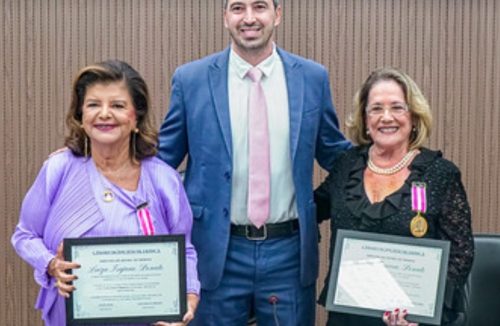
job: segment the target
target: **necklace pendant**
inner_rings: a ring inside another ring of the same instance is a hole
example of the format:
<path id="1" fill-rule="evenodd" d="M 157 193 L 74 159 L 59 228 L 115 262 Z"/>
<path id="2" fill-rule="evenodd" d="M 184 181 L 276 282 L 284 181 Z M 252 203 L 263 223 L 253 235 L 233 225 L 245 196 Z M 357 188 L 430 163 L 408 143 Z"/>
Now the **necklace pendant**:
<path id="1" fill-rule="evenodd" d="M 103 200 L 108 203 L 113 201 L 114 199 L 114 194 L 110 189 L 106 188 L 103 192 Z"/>

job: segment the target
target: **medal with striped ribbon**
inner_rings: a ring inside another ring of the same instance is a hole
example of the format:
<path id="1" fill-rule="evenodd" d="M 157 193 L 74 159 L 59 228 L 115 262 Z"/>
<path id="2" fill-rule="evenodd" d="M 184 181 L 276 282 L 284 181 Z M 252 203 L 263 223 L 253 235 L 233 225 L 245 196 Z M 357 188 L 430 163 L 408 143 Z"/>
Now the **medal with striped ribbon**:
<path id="1" fill-rule="evenodd" d="M 419 238 L 425 236 L 428 230 L 428 225 L 427 221 L 423 215 L 427 210 L 426 185 L 424 182 L 412 182 L 411 192 L 412 194 L 412 211 L 417 211 L 417 216 L 413 217 L 410 223 L 410 228 L 411 234 L 415 237 Z"/>

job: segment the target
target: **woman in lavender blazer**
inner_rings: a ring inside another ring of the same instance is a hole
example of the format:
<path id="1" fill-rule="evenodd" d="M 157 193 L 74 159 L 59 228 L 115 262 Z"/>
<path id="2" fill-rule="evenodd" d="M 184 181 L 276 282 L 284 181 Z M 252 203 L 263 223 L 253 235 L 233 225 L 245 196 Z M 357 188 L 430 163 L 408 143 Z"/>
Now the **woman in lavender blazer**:
<path id="1" fill-rule="evenodd" d="M 181 180 L 176 171 L 155 157 L 157 140 L 157 133 L 153 127 L 149 116 L 150 104 L 148 90 L 144 80 L 132 67 L 122 61 L 107 61 L 86 67 L 79 72 L 73 85 L 71 105 L 66 120 L 70 132 L 65 142 L 67 149 L 59 152 L 47 159 L 22 204 L 19 222 L 12 237 L 12 243 L 19 256 L 33 267 L 35 280 L 41 287 L 36 306 L 41 312 L 46 325 L 55 326 L 65 325 L 66 318 L 64 300 L 75 288 L 69 283 L 76 277 L 64 271 L 80 267 L 77 263 L 64 261 L 61 242 L 64 238 L 158 234 L 186 234 L 186 257 L 188 310 L 182 322 L 187 323 L 192 319 L 197 305 L 200 286 L 196 270 L 197 256 L 191 241 L 192 215 Z M 156 325 L 166 325 L 163 321 Z"/>

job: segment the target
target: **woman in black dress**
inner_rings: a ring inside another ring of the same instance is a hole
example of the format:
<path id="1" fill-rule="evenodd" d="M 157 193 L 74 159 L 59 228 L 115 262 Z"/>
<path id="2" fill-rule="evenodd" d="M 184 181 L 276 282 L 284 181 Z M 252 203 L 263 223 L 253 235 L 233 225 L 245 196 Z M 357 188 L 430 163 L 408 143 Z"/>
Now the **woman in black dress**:
<path id="1" fill-rule="evenodd" d="M 413 237 L 420 237 L 449 240 L 451 244 L 442 325 L 463 325 L 465 321 L 464 286 L 471 268 L 474 252 L 471 225 L 471 212 L 458 168 L 451 162 L 443 158 L 441 152 L 428 149 L 422 146 L 430 134 L 432 118 L 429 106 L 415 82 L 407 75 L 395 69 L 383 68 L 372 72 L 355 97 L 355 111 L 348 124 L 350 138 L 358 145 L 344 153 L 336 162 L 328 177 L 315 193 L 319 221 L 331 218 L 330 259 L 334 248 L 336 230 L 345 229 Z M 416 325 L 404 319 L 408 311 L 394 310 L 376 318 L 330 312 L 327 325 L 358 326 L 385 325 Z M 427 204 L 425 208 L 412 207 L 412 191 L 414 187 L 425 188 L 425 199 Z M 418 229 L 411 225 L 419 209 L 421 213 L 420 223 L 427 229 Z M 328 276 L 320 298 L 320 304 L 325 304 Z"/>

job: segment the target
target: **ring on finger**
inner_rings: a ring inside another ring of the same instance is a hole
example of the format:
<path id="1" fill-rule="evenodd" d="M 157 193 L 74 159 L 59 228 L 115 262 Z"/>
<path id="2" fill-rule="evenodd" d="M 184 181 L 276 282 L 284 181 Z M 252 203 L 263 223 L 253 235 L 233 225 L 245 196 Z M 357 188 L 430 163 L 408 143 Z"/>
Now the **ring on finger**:
<path id="1" fill-rule="evenodd" d="M 58 279 L 56 283 L 56 287 L 59 288 L 61 288 L 63 284 L 63 282 L 62 281 Z"/>

